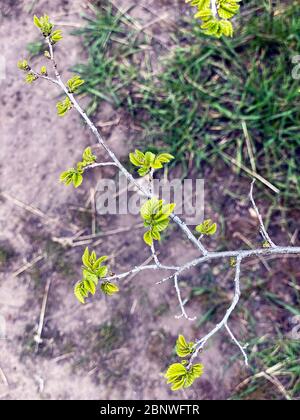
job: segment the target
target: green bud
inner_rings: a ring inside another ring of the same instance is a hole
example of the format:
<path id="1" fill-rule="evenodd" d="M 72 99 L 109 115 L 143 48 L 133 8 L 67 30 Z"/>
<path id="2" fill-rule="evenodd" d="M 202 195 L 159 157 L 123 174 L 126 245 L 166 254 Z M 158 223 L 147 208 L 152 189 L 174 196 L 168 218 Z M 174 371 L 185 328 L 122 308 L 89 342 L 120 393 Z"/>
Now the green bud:
<path id="1" fill-rule="evenodd" d="M 27 60 L 23 59 L 25 60 L 19 60 L 17 65 L 19 69 L 25 71 L 29 71 L 30 69 L 29 65 L 28 64 Z"/>
<path id="2" fill-rule="evenodd" d="M 55 30 L 51 35 L 51 40 L 52 44 L 54 44 L 61 40 L 62 38 L 63 40 L 62 31 L 60 30 Z"/>
<path id="3" fill-rule="evenodd" d="M 35 15 L 33 20 L 35 25 L 42 33 L 45 37 L 46 37 L 50 36 L 54 25 L 49 21 L 49 16 L 45 15 L 39 18 Z"/>
<path id="4" fill-rule="evenodd" d="M 64 101 L 60 102 L 57 103 L 56 108 L 57 106 L 57 111 L 58 115 L 62 117 L 63 116 L 71 109 L 73 105 L 71 101 L 67 96 Z"/>
<path id="5" fill-rule="evenodd" d="M 50 55 L 49 51 L 46 51 L 45 50 L 44 55 L 47 59 L 51 59 L 51 55 Z"/>
<path id="6" fill-rule="evenodd" d="M 119 290 L 118 286 L 112 283 L 108 282 L 104 282 L 101 286 L 101 289 L 103 293 L 109 296 L 111 296 L 118 292 L 119 292 Z"/>
<path id="7" fill-rule="evenodd" d="M 38 75 L 37 77 L 36 75 L 32 73 L 28 73 L 25 78 L 25 82 L 29 84 L 31 84 L 38 79 Z"/>
<path id="8" fill-rule="evenodd" d="M 46 66 L 42 66 L 40 72 L 42 75 L 47 75 L 47 70 Z"/>

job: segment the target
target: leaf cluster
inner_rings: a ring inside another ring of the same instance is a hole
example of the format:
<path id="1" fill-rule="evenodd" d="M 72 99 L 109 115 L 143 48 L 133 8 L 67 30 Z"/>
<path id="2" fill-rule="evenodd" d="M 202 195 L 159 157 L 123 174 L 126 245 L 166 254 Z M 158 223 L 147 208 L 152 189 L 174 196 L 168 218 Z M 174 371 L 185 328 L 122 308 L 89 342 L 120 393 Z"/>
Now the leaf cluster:
<path id="1" fill-rule="evenodd" d="M 106 279 L 108 272 L 108 266 L 102 264 L 109 258 L 106 256 L 102 256 L 98 258 L 94 250 L 90 253 L 88 248 L 86 248 L 82 257 L 83 266 L 82 269 L 82 280 L 76 283 L 74 289 L 74 293 L 79 302 L 83 304 L 85 303 L 85 299 L 90 295 L 95 295 L 98 284 L 100 279 Z M 106 295 L 111 296 L 119 291 L 119 288 L 114 284 L 106 280 L 102 282 L 100 289 Z"/>
<path id="2" fill-rule="evenodd" d="M 154 197 L 153 198 L 145 202 L 141 208 L 140 212 L 141 216 L 144 221 L 144 226 L 148 228 L 148 231 L 144 235 L 144 240 L 147 245 L 152 246 L 154 240 L 159 241 L 161 238 L 161 232 L 167 229 L 169 225 L 170 221 L 170 217 L 175 207 L 175 203 L 168 204 L 164 204 L 164 201 Z"/>
<path id="3" fill-rule="evenodd" d="M 60 182 L 62 182 L 67 186 L 71 184 L 76 188 L 77 188 L 82 184 L 83 180 L 83 174 L 86 167 L 96 162 L 96 158 L 95 154 L 94 156 L 90 147 L 89 147 L 84 150 L 82 157 L 82 161 L 78 162 L 76 168 L 71 168 L 66 171 L 63 172 L 60 176 Z"/>
<path id="4" fill-rule="evenodd" d="M 70 93 L 75 93 L 79 88 L 81 86 L 85 83 L 81 78 L 79 75 L 76 75 L 69 79 L 67 83 L 69 90 Z"/>
<path id="5" fill-rule="evenodd" d="M 131 162 L 134 166 L 139 167 L 138 172 L 140 176 L 144 176 L 148 174 L 151 169 L 155 170 L 163 168 L 164 164 L 169 163 L 175 157 L 170 154 L 166 153 L 155 155 L 154 153 L 147 151 L 149 152 L 144 153 L 137 149 L 136 148 L 135 153 L 130 153 L 129 157 Z"/>
<path id="6" fill-rule="evenodd" d="M 193 384 L 195 380 L 203 375 L 204 366 L 201 364 L 188 365 L 186 368 L 187 362 L 188 361 L 184 360 L 180 363 L 176 363 L 169 366 L 165 375 L 168 384 L 172 384 L 171 390 L 174 391 L 184 388 L 188 388 Z M 183 335 L 179 335 L 179 336 L 176 342 L 176 352 L 179 357 L 185 357 L 189 356 L 193 353 L 195 342 L 187 342 Z"/>
<path id="7" fill-rule="evenodd" d="M 49 17 L 48 15 L 44 14 L 45 15 L 39 18 L 35 15 L 33 20 L 36 27 L 40 30 L 44 37 L 49 37 L 49 39 L 52 44 L 56 44 L 58 42 L 63 38 L 61 30 L 57 30 L 53 31 L 54 25 L 50 22 Z"/>
<path id="8" fill-rule="evenodd" d="M 202 235 L 208 236 L 212 236 L 216 233 L 217 229 L 217 224 L 213 222 L 212 221 L 211 219 L 207 219 L 201 224 L 197 226 L 196 227 L 196 231 Z"/>
<path id="9" fill-rule="evenodd" d="M 186 0 L 186 3 L 190 3 L 192 7 L 193 6 L 197 7 L 198 11 L 195 15 L 195 18 L 199 18 L 202 22 L 201 27 L 203 33 L 207 35 L 212 36 L 219 38 L 223 36 L 228 37 L 233 37 L 233 27 L 230 21 L 238 12 L 240 7 L 238 3 L 242 0 L 216 0 L 217 16 L 214 16 L 213 12 L 211 8 L 211 0 Z"/>

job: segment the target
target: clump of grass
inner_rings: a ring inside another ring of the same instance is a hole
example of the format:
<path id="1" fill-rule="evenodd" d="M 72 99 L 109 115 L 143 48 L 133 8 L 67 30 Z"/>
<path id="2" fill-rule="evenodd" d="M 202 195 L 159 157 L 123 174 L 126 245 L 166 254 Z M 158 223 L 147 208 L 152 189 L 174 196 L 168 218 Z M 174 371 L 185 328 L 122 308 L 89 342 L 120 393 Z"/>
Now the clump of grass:
<path id="1" fill-rule="evenodd" d="M 7 242 L 4 241 L 0 242 L 0 270 L 2 269 L 8 264 L 10 259 L 14 256 L 14 251 L 10 244 Z"/>
<path id="2" fill-rule="evenodd" d="M 262 342 L 256 344 L 256 351 L 252 353 L 250 363 L 254 367 L 252 376 L 241 383 L 232 399 L 287 399 L 299 399 L 300 395 L 300 370 L 299 363 L 300 345 L 299 341 L 286 340 L 282 338 L 275 340 L 266 337 Z"/>
<path id="3" fill-rule="evenodd" d="M 26 48 L 28 52 L 32 58 L 40 55 L 45 49 L 45 44 L 41 41 L 35 41 L 27 44 Z"/>
<path id="4" fill-rule="evenodd" d="M 87 108 L 87 113 L 91 114 L 95 113 L 100 103 L 105 101 L 116 106 L 120 106 L 127 91 L 131 89 L 132 82 L 137 79 L 139 68 L 140 56 L 143 52 L 141 46 L 145 39 L 143 35 L 139 34 L 133 20 L 127 12 L 119 12 L 108 0 L 98 7 L 93 7 L 94 11 L 94 17 L 83 16 L 86 23 L 85 27 L 74 32 L 74 35 L 82 37 L 83 44 L 88 54 L 88 60 L 87 64 L 79 64 L 74 67 L 74 71 L 82 76 L 85 82 L 80 91 L 91 98 Z"/>
<path id="5" fill-rule="evenodd" d="M 97 330 L 94 344 L 93 349 L 95 352 L 108 353 L 115 349 L 119 347 L 122 341 L 124 334 L 118 322 L 106 322 L 100 326 Z"/>

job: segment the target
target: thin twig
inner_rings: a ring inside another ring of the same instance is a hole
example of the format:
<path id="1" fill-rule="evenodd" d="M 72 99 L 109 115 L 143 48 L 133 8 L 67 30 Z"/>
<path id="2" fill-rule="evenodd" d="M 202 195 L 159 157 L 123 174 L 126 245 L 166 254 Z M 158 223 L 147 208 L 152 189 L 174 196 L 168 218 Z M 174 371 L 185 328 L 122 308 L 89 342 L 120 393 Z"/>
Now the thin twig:
<path id="1" fill-rule="evenodd" d="M 260 231 L 262 236 L 264 240 L 268 242 L 272 247 L 276 247 L 275 243 L 272 240 L 267 232 L 261 215 L 256 204 L 253 196 L 253 192 L 255 181 L 255 179 L 254 178 L 251 184 L 250 192 L 249 196 L 253 207 L 256 213 L 257 217 L 259 221 L 260 227 Z"/>
<path id="2" fill-rule="evenodd" d="M 174 317 L 177 319 L 179 319 L 183 317 L 190 321 L 195 321 L 196 319 L 196 317 L 190 318 L 187 314 L 184 307 L 184 303 L 183 303 L 179 286 L 178 281 L 178 277 L 175 273 L 174 278 L 174 285 L 176 290 L 179 303 L 181 310 L 181 315 L 177 316 Z"/>
<path id="3" fill-rule="evenodd" d="M 44 254 L 41 254 L 43 255 L 39 255 L 32 260 L 33 261 L 28 262 L 18 269 L 13 273 L 13 277 L 16 277 L 28 270 L 38 263 L 39 261 L 43 260 L 48 255 Z"/>
<path id="4" fill-rule="evenodd" d="M 226 329 L 231 338 L 238 347 L 239 348 L 241 352 L 244 357 L 245 362 L 246 366 L 249 366 L 249 362 L 248 357 L 245 351 L 245 348 L 241 346 L 241 345 L 234 335 L 230 328 L 229 327 L 227 323 L 226 322 L 225 327 Z"/>

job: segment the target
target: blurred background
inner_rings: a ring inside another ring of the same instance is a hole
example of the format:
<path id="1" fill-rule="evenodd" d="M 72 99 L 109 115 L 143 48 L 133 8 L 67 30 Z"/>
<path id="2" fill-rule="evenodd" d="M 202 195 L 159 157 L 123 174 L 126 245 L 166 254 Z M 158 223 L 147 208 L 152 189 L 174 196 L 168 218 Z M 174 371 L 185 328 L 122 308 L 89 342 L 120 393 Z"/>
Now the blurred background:
<path id="1" fill-rule="evenodd" d="M 231 301 L 233 272 L 226 261 L 205 265 L 185 274 L 180 281 L 190 316 L 197 316 L 197 322 L 189 323 L 174 318 L 179 309 L 173 284 L 154 285 L 161 278 L 158 273 L 146 273 L 126 280 L 119 295 L 107 300 L 99 296 L 82 307 L 73 296 L 73 286 L 80 278 L 81 254 L 87 245 L 110 257 L 110 266 L 118 273 L 148 260 L 149 252 L 143 243 L 140 223 L 133 217 L 98 216 L 94 207 L 97 178 L 117 176 L 112 169 L 91 171 L 79 190 L 68 188 L 58 183 L 60 173 L 79 160 L 85 147 L 91 146 L 100 161 L 104 154 L 74 111 L 64 118 L 57 118 L 55 104 L 61 97 L 55 86 L 39 80 L 32 86 L 25 85 L 15 63 L 25 57 L 34 66 L 40 66 L 45 46 L 32 22 L 32 16 L 47 13 L 64 34 L 55 54 L 64 79 L 76 72 L 85 80 L 79 99 L 111 147 L 129 169 L 128 153 L 138 146 L 141 150 L 166 151 L 176 156 L 169 177 L 205 178 L 205 214 L 219 223 L 217 236 L 205 244 L 209 249 L 222 250 L 262 246 L 256 217 L 250 209 L 248 195 L 252 177 L 257 178 L 256 199 L 274 242 L 283 245 L 299 245 L 300 187 L 299 154 L 300 150 L 299 113 L 300 14 L 298 1 L 249 0 L 241 2 L 241 12 L 235 20 L 234 39 L 216 40 L 202 36 L 189 6 L 182 0 L 129 1 L 5 0 L 0 3 L 0 85 L 1 89 L 0 128 L 0 399 L 300 399 L 300 393 L 300 283 L 299 258 L 291 257 L 249 260 L 243 265 L 241 302 L 231 321 L 235 334 L 248 348 L 251 366 L 246 368 L 237 349 L 223 332 L 213 339 L 201 357 L 206 373 L 191 389 L 171 394 L 161 374 L 175 358 L 174 344 L 179 331 L 191 340 L 203 336 L 223 315 Z M 174 226 L 165 237 L 159 250 L 161 260 L 179 264 L 195 257 L 197 253 Z"/>

